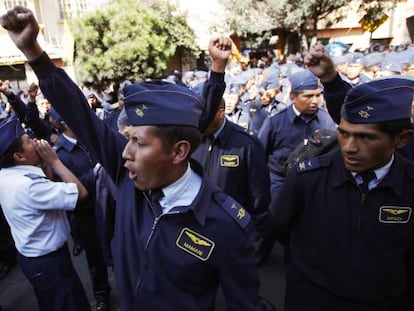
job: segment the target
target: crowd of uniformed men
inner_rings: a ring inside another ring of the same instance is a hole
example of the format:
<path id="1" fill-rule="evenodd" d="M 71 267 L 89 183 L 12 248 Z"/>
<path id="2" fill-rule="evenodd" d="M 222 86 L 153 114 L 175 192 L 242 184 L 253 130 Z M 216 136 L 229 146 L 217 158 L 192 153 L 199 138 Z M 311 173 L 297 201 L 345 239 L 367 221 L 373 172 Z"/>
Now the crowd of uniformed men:
<path id="1" fill-rule="evenodd" d="M 230 59 L 231 43 L 228 38 L 212 39 L 209 49 L 212 60 L 211 71 L 174 71 L 161 82 L 148 81 L 141 83 L 123 82 L 116 91 L 106 92 L 77 87 L 63 71 L 59 71 L 36 43 L 36 23 L 29 12 L 21 9 L 2 16 L 2 26 L 9 31 L 11 38 L 27 57 L 39 80 L 40 88 L 35 82 L 26 90 L 16 90 L 6 80 L 0 80 L 1 110 L 0 141 L 1 163 L 0 186 L 9 183 L 20 187 L 24 176 L 34 188 L 44 176 L 34 169 L 22 174 L 16 170 L 21 166 L 50 166 L 52 179 L 61 183 L 76 183 L 77 191 L 43 187 L 26 193 L 29 203 L 0 198 L 4 211 L 0 215 L 0 278 L 4 278 L 18 261 L 34 288 L 41 310 L 49 310 L 47 295 L 55 295 L 33 274 L 40 258 L 67 255 L 61 245 L 45 252 L 31 252 L 31 248 L 48 247 L 48 243 L 38 239 L 53 239 L 54 232 L 40 234 L 28 225 L 36 216 L 25 220 L 27 209 L 15 213 L 16 204 L 41 204 L 55 190 L 68 207 L 52 208 L 62 210 L 69 220 L 70 230 L 60 223 L 73 238 L 73 256 L 85 250 L 97 310 L 107 310 L 110 290 L 106 266 L 113 266 L 123 309 L 132 310 L 141 305 L 144 310 L 210 310 L 219 281 L 231 310 L 261 310 L 261 303 L 257 299 L 258 278 L 256 268 L 265 262 L 276 240 L 283 244 L 288 268 L 285 310 L 409 310 L 413 309 L 414 223 L 412 212 L 414 178 L 412 134 L 412 101 L 414 93 L 414 47 L 408 46 L 398 50 L 332 53 L 318 43 L 305 55 L 292 55 L 281 60 L 270 53 L 255 63 Z M 305 146 L 316 130 L 337 130 L 339 147 L 325 155 L 299 163 L 291 174 L 286 171 L 286 161 L 296 146 Z M 143 149 L 151 144 L 147 127 L 199 127 L 203 135 L 197 139 L 195 133 L 155 130 L 159 138 L 165 134 L 163 145 L 176 150 L 163 156 L 172 162 L 143 162 L 147 167 L 134 167 L 135 156 L 155 157 Z M 27 134 L 41 160 L 30 163 L 25 152 L 14 146 L 15 141 Z M 61 166 L 45 158 L 53 152 L 42 145 L 46 141 L 74 177 L 61 172 Z M 78 301 L 73 310 L 89 309 L 83 303 L 84 293 L 71 293 Z M 86 189 L 88 196 L 68 204 L 70 191 L 81 194 Z M 79 286 L 76 271 L 68 286 Z M 365 171 L 375 174 L 364 187 Z M 185 272 L 188 266 L 197 279 Z M 140 174 L 150 182 L 139 181 Z M 161 183 L 159 175 L 168 175 Z M 32 199 L 35 194 L 44 198 Z"/>

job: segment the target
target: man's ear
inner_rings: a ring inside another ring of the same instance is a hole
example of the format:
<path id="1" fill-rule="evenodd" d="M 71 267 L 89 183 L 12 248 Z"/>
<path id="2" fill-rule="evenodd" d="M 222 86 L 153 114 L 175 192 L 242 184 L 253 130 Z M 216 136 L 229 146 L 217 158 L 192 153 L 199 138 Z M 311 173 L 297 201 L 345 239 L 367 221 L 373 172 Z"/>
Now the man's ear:
<path id="1" fill-rule="evenodd" d="M 190 142 L 189 142 L 185 140 L 179 140 L 181 141 L 176 142 L 172 148 L 173 148 L 172 153 L 173 162 L 174 164 L 178 164 L 187 160 L 190 152 L 191 151 L 191 147 Z"/>
<path id="2" fill-rule="evenodd" d="M 20 152 L 14 152 L 13 154 L 13 158 L 16 164 L 20 164 L 24 162 L 26 159 L 26 157 Z"/>
<path id="3" fill-rule="evenodd" d="M 224 108 L 219 108 L 217 112 L 217 114 L 219 117 L 220 118 L 221 118 L 225 117 L 225 108 L 223 107 Z"/>
<path id="4" fill-rule="evenodd" d="M 408 144 L 408 143 L 412 138 L 414 134 L 414 130 L 410 129 L 408 129 L 403 131 L 398 135 L 396 143 L 396 148 L 398 149 L 403 147 Z"/>

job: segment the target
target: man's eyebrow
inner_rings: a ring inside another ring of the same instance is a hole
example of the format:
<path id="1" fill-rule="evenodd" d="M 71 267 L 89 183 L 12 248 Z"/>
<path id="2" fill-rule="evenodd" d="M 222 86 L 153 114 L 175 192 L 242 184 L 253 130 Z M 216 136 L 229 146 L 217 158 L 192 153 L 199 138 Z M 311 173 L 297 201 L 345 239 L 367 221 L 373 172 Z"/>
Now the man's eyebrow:
<path id="1" fill-rule="evenodd" d="M 359 131 L 357 132 L 348 131 L 338 126 L 337 129 L 339 132 L 344 133 L 345 133 L 356 136 L 363 136 L 376 137 L 377 135 L 376 133 L 368 132 Z"/>

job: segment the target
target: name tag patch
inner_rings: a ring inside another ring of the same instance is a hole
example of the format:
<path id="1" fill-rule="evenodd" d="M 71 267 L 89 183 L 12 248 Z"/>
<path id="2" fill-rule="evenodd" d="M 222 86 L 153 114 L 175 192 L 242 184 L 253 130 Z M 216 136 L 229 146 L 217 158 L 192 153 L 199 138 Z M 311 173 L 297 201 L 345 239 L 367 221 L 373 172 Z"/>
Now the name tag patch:
<path id="1" fill-rule="evenodd" d="M 188 228 L 183 228 L 179 236 L 176 241 L 176 244 L 179 248 L 203 261 L 208 260 L 215 246 L 214 242 L 198 233 Z"/>
<path id="2" fill-rule="evenodd" d="M 220 165 L 223 167 L 238 167 L 239 165 L 239 156 L 237 155 L 222 155 L 220 158 Z"/>
<path id="3" fill-rule="evenodd" d="M 382 206 L 379 210 L 379 221 L 382 223 L 406 223 L 410 220 L 412 211 L 411 207 L 400 207 L 386 206 Z"/>

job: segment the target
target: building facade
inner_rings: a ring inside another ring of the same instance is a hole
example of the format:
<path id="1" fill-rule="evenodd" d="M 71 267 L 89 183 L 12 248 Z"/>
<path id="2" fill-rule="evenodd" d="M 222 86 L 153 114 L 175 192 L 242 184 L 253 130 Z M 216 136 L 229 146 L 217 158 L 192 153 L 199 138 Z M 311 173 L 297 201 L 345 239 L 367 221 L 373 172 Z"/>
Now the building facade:
<path id="1" fill-rule="evenodd" d="M 40 30 L 39 41 L 57 65 L 65 68 L 69 74 L 75 79 L 72 66 L 73 50 L 74 46 L 72 37 L 66 23 L 68 19 L 75 18 L 86 12 L 106 4 L 111 0 L 0 0 L 0 13 L 19 5 L 30 8 L 35 14 L 40 24 Z M 333 26 L 328 27 L 321 21 L 318 26 L 318 39 L 326 43 L 334 41 L 340 41 L 351 46 L 351 50 L 364 49 L 368 47 L 370 43 L 375 42 L 385 45 L 398 45 L 414 42 L 414 0 L 398 0 L 394 9 L 388 13 L 388 20 L 372 33 L 363 30 L 359 22 L 360 16 L 357 12 L 358 8 L 358 1 L 353 0 L 344 10 L 346 18 Z M 202 49 L 206 49 L 209 37 L 218 29 L 223 22 L 223 15 L 218 0 L 205 1 L 201 0 L 169 0 L 178 6 L 180 10 L 188 15 L 188 23 L 194 30 L 197 37 L 197 42 Z M 10 40 L 5 30 L 0 28 L 0 79 L 9 79 L 16 87 L 24 88 L 36 79 L 30 68 L 26 63 L 24 57 Z M 174 60 L 174 63 L 179 65 L 183 71 L 191 69 L 184 60 Z"/>

